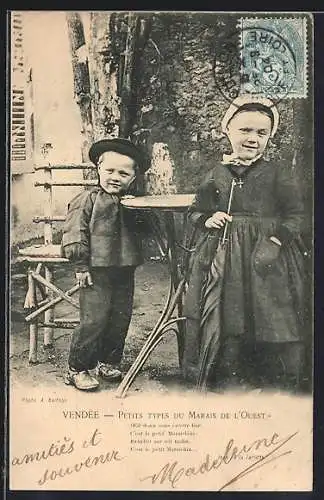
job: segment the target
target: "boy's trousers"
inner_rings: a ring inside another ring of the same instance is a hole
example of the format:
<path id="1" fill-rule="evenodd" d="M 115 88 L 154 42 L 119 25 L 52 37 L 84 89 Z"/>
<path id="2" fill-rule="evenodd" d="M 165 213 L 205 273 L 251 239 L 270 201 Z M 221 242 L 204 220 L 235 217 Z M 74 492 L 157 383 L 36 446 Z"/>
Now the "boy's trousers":
<path id="1" fill-rule="evenodd" d="M 134 277 L 135 267 L 122 267 L 92 268 L 90 272 L 92 277 L 93 286 L 80 289 L 80 326 L 74 330 L 69 353 L 69 367 L 79 371 L 90 370 L 96 367 L 98 361 L 116 365 L 120 363 L 122 357 L 126 337 L 131 318 L 134 292 Z"/>

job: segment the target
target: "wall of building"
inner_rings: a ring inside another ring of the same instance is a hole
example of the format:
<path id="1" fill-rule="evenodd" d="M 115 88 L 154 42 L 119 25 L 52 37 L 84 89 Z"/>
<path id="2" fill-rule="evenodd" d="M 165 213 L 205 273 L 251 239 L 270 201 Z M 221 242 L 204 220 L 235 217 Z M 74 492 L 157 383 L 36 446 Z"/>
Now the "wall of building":
<path id="1" fill-rule="evenodd" d="M 81 162 L 81 134 L 80 113 L 73 94 L 73 79 L 68 36 L 64 12 L 36 12 L 30 11 L 23 13 L 25 67 L 26 73 L 26 90 L 27 108 L 29 112 L 34 114 L 34 153 L 33 160 L 36 164 L 47 163 L 76 163 Z M 12 175 L 11 193 L 12 215 L 12 243 L 16 244 L 42 234 L 42 225 L 33 223 L 32 216 L 43 214 L 44 199 L 43 188 L 34 186 L 34 182 L 42 178 L 42 172 L 33 172 L 29 165 L 26 173 Z M 70 198 L 81 188 L 73 187 L 66 188 L 56 187 L 54 209 L 57 214 L 63 214 L 66 210 L 66 206 Z M 60 172 L 55 175 L 57 180 L 63 179 L 76 178 L 76 171 L 72 172 Z M 48 144 L 48 154 L 44 156 L 41 151 L 44 144 Z M 77 176 L 82 177 L 81 171 Z"/>

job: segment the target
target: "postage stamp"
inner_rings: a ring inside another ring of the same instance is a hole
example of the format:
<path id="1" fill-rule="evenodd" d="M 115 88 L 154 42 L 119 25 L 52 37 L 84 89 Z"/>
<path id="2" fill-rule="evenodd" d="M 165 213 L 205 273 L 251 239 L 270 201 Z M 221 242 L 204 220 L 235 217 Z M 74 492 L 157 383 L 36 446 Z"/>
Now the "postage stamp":
<path id="1" fill-rule="evenodd" d="M 250 93 L 278 99 L 283 98 L 305 98 L 307 94 L 307 40 L 306 17 L 282 18 L 243 18 L 240 21 L 241 44 L 240 48 L 241 70 L 241 93 Z"/>
<path id="2" fill-rule="evenodd" d="M 296 17 L 240 17 L 235 29 L 227 33 L 222 42 L 216 49 L 214 65 L 214 73 L 216 85 L 223 96 L 230 101 L 242 94 L 252 94 L 256 96 L 268 97 L 275 102 L 289 98 L 307 98 L 308 68 L 307 37 L 307 16 L 298 16 Z"/>

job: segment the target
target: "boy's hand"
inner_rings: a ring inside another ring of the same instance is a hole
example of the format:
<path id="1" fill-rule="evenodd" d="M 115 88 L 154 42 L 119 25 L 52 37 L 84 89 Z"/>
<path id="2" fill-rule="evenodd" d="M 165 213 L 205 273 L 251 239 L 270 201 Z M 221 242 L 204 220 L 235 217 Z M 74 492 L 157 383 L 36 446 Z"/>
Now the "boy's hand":
<path id="1" fill-rule="evenodd" d="M 232 220 L 232 216 L 224 212 L 218 211 L 211 216 L 211 217 L 207 219 L 205 223 L 205 227 L 209 229 L 217 229 L 223 227 L 226 221 L 231 222 Z"/>
<path id="2" fill-rule="evenodd" d="M 93 284 L 92 278 L 90 272 L 86 271 L 87 272 L 77 272 L 75 273 L 77 284 L 81 286 L 80 287 L 84 288 L 88 286 L 92 286 Z"/>

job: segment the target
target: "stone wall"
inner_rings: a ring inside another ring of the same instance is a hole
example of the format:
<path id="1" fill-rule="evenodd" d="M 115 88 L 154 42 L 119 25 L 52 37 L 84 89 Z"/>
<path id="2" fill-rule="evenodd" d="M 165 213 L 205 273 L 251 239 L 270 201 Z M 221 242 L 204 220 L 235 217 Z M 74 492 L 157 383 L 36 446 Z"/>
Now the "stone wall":
<path id="1" fill-rule="evenodd" d="M 158 13 L 153 18 L 151 35 L 144 52 L 144 70 L 140 87 L 139 100 L 139 109 L 136 134 L 144 139 L 150 153 L 155 142 L 163 143 L 168 147 L 174 166 L 174 182 L 178 192 L 190 192 L 196 189 L 202 177 L 228 149 L 227 139 L 222 135 L 220 128 L 221 119 L 229 104 L 216 85 L 213 67 L 219 53 L 219 46 L 235 29 L 239 17 L 222 14 L 178 14 Z M 306 184 L 311 187 L 313 169 L 311 152 L 313 140 L 312 133 L 312 89 L 309 88 L 310 97 L 306 99 L 287 99 L 277 103 L 280 114 L 280 124 L 277 135 L 271 142 L 267 152 L 269 158 L 292 163 L 301 172 Z"/>

